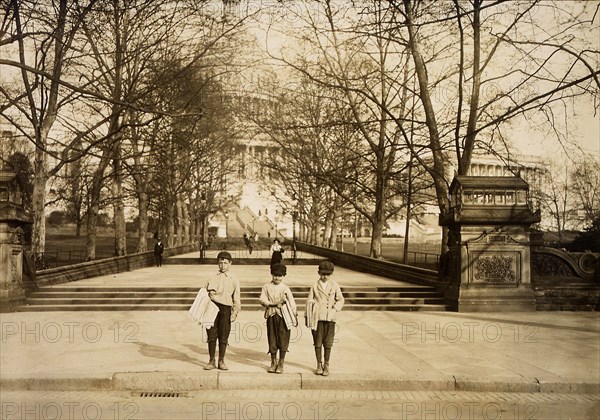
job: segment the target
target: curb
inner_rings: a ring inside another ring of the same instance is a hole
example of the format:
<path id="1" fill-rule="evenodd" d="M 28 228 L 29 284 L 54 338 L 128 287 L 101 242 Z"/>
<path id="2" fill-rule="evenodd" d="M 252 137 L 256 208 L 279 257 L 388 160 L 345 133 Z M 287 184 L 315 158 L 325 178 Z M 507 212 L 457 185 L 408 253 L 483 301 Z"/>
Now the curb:
<path id="1" fill-rule="evenodd" d="M 148 371 L 144 372 L 118 372 L 107 378 L 0 378 L 0 389 L 7 391 L 74 391 L 134 391 L 157 392 L 186 392 L 208 390 L 335 390 L 456 391 L 493 392 L 581 394 L 600 394 L 600 383 L 589 382 L 579 379 L 569 379 L 564 382 L 548 381 L 541 381 L 535 378 L 518 380 L 504 379 L 491 380 L 487 378 L 447 376 L 432 378 L 389 377 L 381 376 L 367 377 L 363 375 L 335 374 L 325 378 L 312 374 L 298 373 L 278 374 L 239 372 L 206 372 L 198 373 Z"/>

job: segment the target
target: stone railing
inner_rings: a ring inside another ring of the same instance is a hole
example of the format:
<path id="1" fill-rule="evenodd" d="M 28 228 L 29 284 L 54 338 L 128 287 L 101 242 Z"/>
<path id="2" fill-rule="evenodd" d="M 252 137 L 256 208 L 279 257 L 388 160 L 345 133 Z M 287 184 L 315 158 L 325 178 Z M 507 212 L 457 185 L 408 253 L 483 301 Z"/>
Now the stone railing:
<path id="1" fill-rule="evenodd" d="M 600 310 L 600 253 L 571 253 L 552 248 L 542 247 L 532 247 L 531 266 L 532 284 L 536 302 L 536 310 L 541 311 L 566 310 L 571 311 L 589 311 Z"/>
<path id="2" fill-rule="evenodd" d="M 326 248 L 316 246 L 301 242 L 297 242 L 297 249 L 301 251 L 307 252 L 324 257 L 331 260 L 335 264 L 350 269 L 386 277 L 397 280 L 404 281 L 421 285 L 434 286 L 438 286 L 438 272 L 436 271 L 392 262 Z"/>
<path id="3" fill-rule="evenodd" d="M 152 251 L 140 253 L 117 257 L 108 258 L 49 269 L 36 271 L 36 286 L 42 286 L 64 283 L 94 277 L 118 273 L 151 266 L 155 264 L 155 259 Z M 163 257 L 167 257 L 184 253 L 198 251 L 198 244 L 188 244 L 169 248 L 165 248 Z"/>
<path id="4" fill-rule="evenodd" d="M 550 281 L 554 280 L 563 281 L 594 281 L 594 275 L 599 276 L 600 254 L 588 252 L 584 253 L 571 253 L 548 247 L 532 247 L 532 281 Z"/>

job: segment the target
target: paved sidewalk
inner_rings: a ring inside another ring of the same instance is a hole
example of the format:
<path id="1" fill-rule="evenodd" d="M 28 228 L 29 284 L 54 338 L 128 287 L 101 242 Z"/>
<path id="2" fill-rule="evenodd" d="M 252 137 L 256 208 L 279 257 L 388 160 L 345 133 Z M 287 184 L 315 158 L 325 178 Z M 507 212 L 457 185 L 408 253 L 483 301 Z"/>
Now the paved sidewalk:
<path id="1" fill-rule="evenodd" d="M 443 390 L 470 390 L 490 392 L 527 392 L 600 393 L 600 314 L 559 312 L 469 314 L 446 312 L 340 312 L 332 356 L 330 377 L 314 375 L 315 362 L 310 331 L 302 325 L 293 332 L 284 375 L 266 373 L 269 364 L 265 322 L 261 311 L 242 311 L 232 329 L 227 357 L 230 371 L 203 371 L 208 356 L 200 327 L 194 324 L 186 311 L 122 312 L 41 312 L 0 314 L 0 384 L 3 390 L 24 389 L 82 390 L 91 389 L 133 389 L 150 391 L 216 389 L 254 389 Z M 215 267 L 166 265 L 75 282 L 67 285 L 102 285 L 113 286 L 200 285 Z M 335 276 L 342 286 L 365 284 L 396 284 L 400 282 L 336 268 Z M 268 266 L 233 266 L 244 285 L 259 285 L 269 280 Z M 290 266 L 286 283 L 308 285 L 316 281 L 316 266 Z"/>

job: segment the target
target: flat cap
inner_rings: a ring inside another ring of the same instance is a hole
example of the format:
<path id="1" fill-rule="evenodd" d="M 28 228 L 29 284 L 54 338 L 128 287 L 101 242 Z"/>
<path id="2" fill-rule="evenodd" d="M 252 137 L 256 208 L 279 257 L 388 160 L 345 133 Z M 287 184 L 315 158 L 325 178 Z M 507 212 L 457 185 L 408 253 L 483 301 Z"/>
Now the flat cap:
<path id="1" fill-rule="evenodd" d="M 287 268 L 284 264 L 280 263 L 276 263 L 271 266 L 271 274 L 275 276 L 285 276 L 287 273 Z"/>
<path id="2" fill-rule="evenodd" d="M 334 269 L 334 264 L 329 261 L 324 261 L 320 263 L 318 268 L 318 272 L 324 274 L 329 274 L 333 273 Z"/>
<path id="3" fill-rule="evenodd" d="M 220 251 L 217 256 L 217 260 L 222 259 L 227 259 L 231 261 L 232 261 L 232 257 L 230 253 L 227 251 Z"/>

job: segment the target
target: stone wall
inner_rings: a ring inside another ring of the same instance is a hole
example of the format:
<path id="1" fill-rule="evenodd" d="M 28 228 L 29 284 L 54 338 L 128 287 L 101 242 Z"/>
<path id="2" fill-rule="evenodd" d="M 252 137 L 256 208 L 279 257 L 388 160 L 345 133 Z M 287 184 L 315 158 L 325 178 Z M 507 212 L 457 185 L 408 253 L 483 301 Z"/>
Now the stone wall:
<path id="1" fill-rule="evenodd" d="M 542 247 L 534 247 L 532 251 L 532 282 L 536 303 L 536 310 L 541 311 L 589 311 L 600 310 L 600 254 L 590 253 L 568 253 L 557 249 Z"/>
<path id="2" fill-rule="evenodd" d="M 297 242 L 297 249 L 301 251 L 307 252 L 324 257 L 331 260 L 335 264 L 350 269 L 362 272 L 370 273 L 389 278 L 421 285 L 434 286 L 438 286 L 438 275 L 436 271 L 392 262 L 344 252 L 312 245 L 305 243 Z"/>
<path id="3" fill-rule="evenodd" d="M 44 286 L 69 282 L 94 277 L 107 275 L 151 266 L 155 264 L 153 252 L 148 252 L 135 254 L 98 260 L 38 271 L 36 274 L 36 282 L 37 286 Z M 180 254 L 198 251 L 198 244 L 166 248 L 162 257 L 167 257 Z"/>

